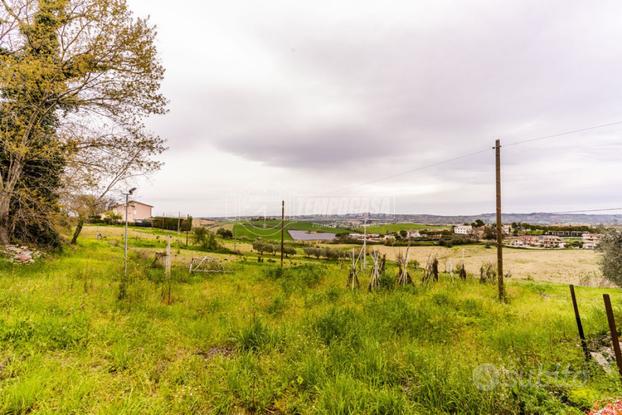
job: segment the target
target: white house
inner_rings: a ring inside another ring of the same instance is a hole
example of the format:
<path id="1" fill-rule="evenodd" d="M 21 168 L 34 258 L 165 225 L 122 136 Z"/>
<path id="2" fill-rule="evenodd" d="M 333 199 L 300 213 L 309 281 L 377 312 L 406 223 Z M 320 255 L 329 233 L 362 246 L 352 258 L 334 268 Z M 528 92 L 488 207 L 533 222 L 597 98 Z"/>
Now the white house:
<path id="1" fill-rule="evenodd" d="M 583 248 L 586 249 L 595 249 L 598 245 L 602 239 L 602 235 L 598 234 L 590 233 L 584 233 L 582 236 Z"/>
<path id="2" fill-rule="evenodd" d="M 454 226 L 454 234 L 466 235 L 470 235 L 473 231 L 473 227 L 470 225 L 458 225 Z"/>
<path id="3" fill-rule="evenodd" d="M 413 230 L 415 231 L 408 231 L 407 233 L 407 237 L 410 238 L 421 238 L 422 235 L 421 234 L 418 230 Z"/>

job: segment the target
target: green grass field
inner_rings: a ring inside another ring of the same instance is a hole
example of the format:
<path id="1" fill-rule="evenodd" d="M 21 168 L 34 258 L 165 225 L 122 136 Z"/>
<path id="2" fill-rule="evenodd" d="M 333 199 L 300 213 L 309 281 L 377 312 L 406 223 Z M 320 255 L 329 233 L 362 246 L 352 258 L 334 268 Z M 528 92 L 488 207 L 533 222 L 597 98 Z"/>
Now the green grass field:
<path id="1" fill-rule="evenodd" d="M 265 221 L 251 221 L 235 223 L 233 230 L 235 238 L 253 240 L 260 238 L 264 240 L 280 240 L 281 224 L 280 220 L 267 220 Z M 346 229 L 334 228 L 304 221 L 286 221 L 285 230 L 285 240 L 291 241 L 292 239 L 286 230 L 297 230 L 315 232 L 326 232 L 339 234 L 350 232 Z"/>
<path id="2" fill-rule="evenodd" d="M 402 230 L 410 231 L 421 230 L 431 230 L 440 231 L 445 230 L 451 228 L 449 226 L 441 225 L 431 225 L 412 223 L 398 223 L 394 224 L 387 224 L 371 225 L 366 229 L 370 233 L 385 234 L 398 232 Z"/>
<path id="3" fill-rule="evenodd" d="M 567 286 L 532 282 L 508 282 L 509 304 L 497 303 L 495 286 L 451 280 L 443 274 L 439 283 L 421 286 L 419 272 L 413 271 L 416 288 L 391 288 L 396 267 L 391 263 L 381 292 L 366 293 L 367 276 L 361 276 L 362 290 L 354 291 L 345 288 L 347 269 L 335 263 L 295 258 L 287 261 L 283 275 L 272 262 L 258 263 L 251 257 L 228 257 L 228 274 L 188 275 L 184 259 L 195 254 L 180 248 L 173 272 L 172 305 L 162 300 L 167 286 L 161 269 L 148 267 L 150 249 L 141 238 L 133 240 L 128 298 L 118 300 L 122 249 L 117 239 L 97 241 L 87 236 L 79 246 L 30 266 L 16 266 L 0 259 L 0 414 L 383 414 L 499 414 L 584 413 L 596 400 L 620 397 L 622 386 L 615 372 L 608 374 L 596 364 L 583 362 Z M 602 305 L 602 292 L 611 292 L 618 320 L 622 326 L 622 293 L 616 289 L 577 288 L 587 337 L 596 342 L 606 338 L 607 324 Z"/>

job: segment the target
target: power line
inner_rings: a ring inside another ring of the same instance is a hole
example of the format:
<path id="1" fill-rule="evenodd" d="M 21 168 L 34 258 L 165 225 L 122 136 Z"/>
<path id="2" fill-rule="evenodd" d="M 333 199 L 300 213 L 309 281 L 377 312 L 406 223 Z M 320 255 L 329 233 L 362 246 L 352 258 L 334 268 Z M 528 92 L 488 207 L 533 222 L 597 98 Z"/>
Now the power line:
<path id="1" fill-rule="evenodd" d="M 619 208 L 606 208 L 592 209 L 588 209 L 569 211 L 550 212 L 546 212 L 546 213 L 555 214 L 570 214 L 579 213 L 596 212 L 617 211 L 622 211 L 622 207 L 617 207 Z"/>
<path id="2" fill-rule="evenodd" d="M 505 144 L 503 144 L 504 147 L 515 146 L 527 143 L 560 137 L 603 128 L 618 125 L 622 125 L 622 120 L 575 129 L 548 135 L 522 139 Z M 466 158 L 484 153 L 490 151 L 489 149 L 485 149 L 476 152 L 468 153 L 450 158 L 431 164 L 412 169 L 407 170 L 397 173 L 350 186 L 348 187 L 358 187 L 394 178 L 418 171 L 423 170 Z"/>
<path id="3" fill-rule="evenodd" d="M 318 194 L 307 197 L 325 197 L 345 190 L 376 183 L 435 167 L 481 154 L 491 151 L 491 148 L 484 149 L 459 155 L 441 160 L 437 162 L 406 170 L 397 173 L 350 185 L 343 186 L 325 194 L 319 195 Z M 528 143 L 555 138 L 618 125 L 622 125 L 622 120 L 621 120 L 570 130 L 568 130 L 553 134 L 517 140 L 503 145 L 503 147 L 507 147 L 516 146 Z M 605 209 L 591 209 L 574 211 L 558 212 L 547 212 L 557 214 L 589 212 L 608 211 L 622 210 L 622 208 L 609 208 Z"/>
<path id="4" fill-rule="evenodd" d="M 593 130 L 608 127 L 622 124 L 622 121 L 615 121 L 607 123 L 571 130 L 549 135 L 530 138 L 512 142 L 503 145 L 504 147 L 520 145 L 521 144 L 538 141 L 569 135 Z"/>
<path id="5" fill-rule="evenodd" d="M 489 148 L 474 152 L 463 154 L 446 159 L 430 164 L 407 170 L 390 175 L 377 178 L 367 181 L 345 186 L 338 188 L 327 194 L 323 195 L 314 195 L 320 197 L 340 192 L 341 191 L 347 189 L 364 186 L 387 180 L 409 174 L 418 171 L 426 170 L 427 169 L 463 159 L 491 151 Z"/>

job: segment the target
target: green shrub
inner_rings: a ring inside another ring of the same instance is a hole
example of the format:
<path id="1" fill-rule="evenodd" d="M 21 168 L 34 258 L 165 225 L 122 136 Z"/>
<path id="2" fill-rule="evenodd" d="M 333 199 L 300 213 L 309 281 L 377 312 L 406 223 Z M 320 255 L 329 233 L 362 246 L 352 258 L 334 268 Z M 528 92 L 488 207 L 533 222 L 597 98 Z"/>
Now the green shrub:
<path id="1" fill-rule="evenodd" d="M 257 352 L 269 344 L 273 343 L 274 339 L 274 335 L 267 325 L 258 318 L 257 317 L 253 317 L 248 325 L 244 327 L 234 334 L 234 340 L 238 348 L 243 351 Z"/>

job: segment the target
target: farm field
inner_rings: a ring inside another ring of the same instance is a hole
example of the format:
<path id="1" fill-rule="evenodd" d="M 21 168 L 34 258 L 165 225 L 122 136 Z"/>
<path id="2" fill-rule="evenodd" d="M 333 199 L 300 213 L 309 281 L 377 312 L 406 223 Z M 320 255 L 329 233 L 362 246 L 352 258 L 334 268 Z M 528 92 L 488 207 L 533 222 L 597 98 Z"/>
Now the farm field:
<path id="1" fill-rule="evenodd" d="M 587 285 L 601 284 L 601 273 L 599 268 L 600 254 L 592 250 L 582 250 L 578 249 L 568 250 L 516 249 L 504 247 L 504 270 L 511 273 L 512 278 Z M 483 245 L 464 245 L 450 248 L 435 246 L 422 246 L 410 247 L 409 256 L 424 266 L 430 257 L 436 255 L 443 270 L 447 267 L 456 267 L 463 259 L 468 272 L 477 273 L 484 262 L 496 262 L 496 252 L 494 248 L 488 249 Z M 405 253 L 407 247 L 393 247 L 381 245 L 370 245 L 369 250 L 377 250 L 391 260 L 395 260 L 399 252 Z M 353 247 L 350 245 L 324 245 L 346 249 Z"/>
<path id="2" fill-rule="evenodd" d="M 265 221 L 239 222 L 234 224 L 233 229 L 235 238 L 254 240 L 258 238 L 265 240 L 280 241 L 281 225 L 280 220 L 267 220 Z M 348 230 L 315 224 L 315 223 L 303 221 L 287 221 L 285 225 L 285 240 L 289 241 L 293 240 L 286 230 L 297 230 L 315 232 L 326 232 L 339 234 L 349 232 Z"/>
<path id="3" fill-rule="evenodd" d="M 504 247 L 504 262 L 506 271 L 511 272 L 512 278 L 586 285 L 598 285 L 602 283 L 599 266 L 600 254 L 591 250 L 563 250 L 519 249 Z M 455 266 L 464 259 L 468 272 L 477 273 L 483 262 L 496 261 L 496 252 L 494 248 L 488 250 L 482 245 L 466 245 L 449 248 L 436 246 L 416 246 L 410 248 L 410 257 L 424 266 L 430 256 L 437 255 L 442 271 L 448 266 Z M 164 248 L 167 235 L 171 235 L 173 241 L 179 245 L 185 245 L 185 235 L 170 231 L 129 227 L 130 242 L 137 246 L 141 245 L 147 248 Z M 119 226 L 84 226 L 84 237 L 95 238 L 98 233 L 120 244 L 124 229 Z M 394 261 L 399 252 L 405 252 L 406 247 L 392 247 L 381 245 L 369 245 L 368 250 L 377 250 L 383 254 L 387 254 L 388 259 Z M 237 241 L 220 241 L 223 245 L 230 249 L 234 249 L 246 254 L 252 253 L 252 243 Z M 326 247 L 341 249 L 360 249 L 361 245 L 333 244 L 322 244 Z"/>
<path id="4" fill-rule="evenodd" d="M 122 248 L 115 237 L 95 241 L 96 229 L 89 229 L 78 246 L 29 266 L 17 266 L 0 259 L 0 414 L 96 413 L 153 414 L 184 413 L 418 414 L 443 413 L 502 414 L 523 413 L 584 413 L 597 400 L 620 396 L 620 382 L 614 372 L 607 374 L 599 365 L 583 362 L 567 286 L 529 281 L 508 281 L 509 304 L 497 303 L 495 287 L 471 280 L 455 281 L 442 274 L 440 283 L 422 286 L 420 273 L 413 271 L 416 287 L 392 288 L 396 268 L 390 263 L 381 292 L 366 293 L 367 275 L 361 275 L 362 290 L 345 289 L 347 270 L 337 263 L 310 260 L 300 257 L 287 261 L 283 275 L 273 263 L 255 263 L 254 258 L 209 254 L 223 260 L 230 274 L 187 274 L 189 257 L 205 254 L 176 247 L 171 305 L 162 300 L 166 287 L 161 268 L 149 268 L 149 254 L 160 246 L 147 246 L 146 239 L 131 239 L 130 281 L 127 299 L 118 300 Z M 602 305 L 602 292 L 611 293 L 618 321 L 622 321 L 621 290 L 582 287 L 577 290 L 586 333 L 595 347 L 606 338 L 607 324 Z"/>

